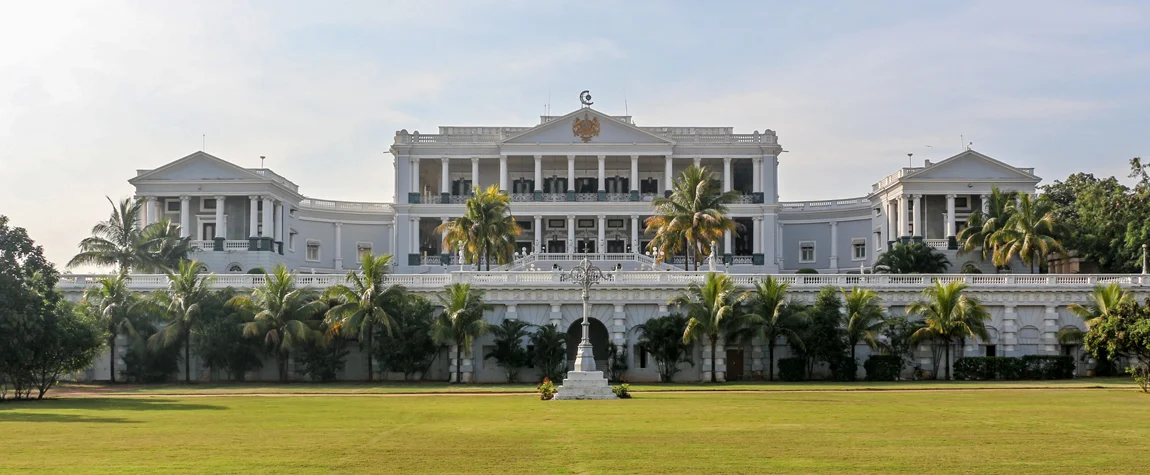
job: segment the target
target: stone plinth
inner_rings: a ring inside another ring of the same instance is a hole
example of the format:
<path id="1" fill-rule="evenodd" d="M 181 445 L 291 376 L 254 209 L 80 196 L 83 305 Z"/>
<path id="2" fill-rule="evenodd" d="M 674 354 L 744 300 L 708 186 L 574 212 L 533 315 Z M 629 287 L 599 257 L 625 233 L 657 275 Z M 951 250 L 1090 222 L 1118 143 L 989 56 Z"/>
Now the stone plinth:
<path id="1" fill-rule="evenodd" d="M 558 389 L 555 399 L 559 400 L 616 399 L 611 387 L 601 371 L 572 371 L 567 373 L 562 385 Z"/>

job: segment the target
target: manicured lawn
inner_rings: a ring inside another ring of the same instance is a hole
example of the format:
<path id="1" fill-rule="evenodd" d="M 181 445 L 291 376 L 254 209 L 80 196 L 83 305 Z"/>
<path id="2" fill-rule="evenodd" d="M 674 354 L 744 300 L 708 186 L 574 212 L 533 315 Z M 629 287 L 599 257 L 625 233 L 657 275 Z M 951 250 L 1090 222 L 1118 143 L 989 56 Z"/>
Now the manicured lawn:
<path id="1" fill-rule="evenodd" d="M 1142 471 L 1150 436 L 1150 396 L 1131 390 L 1001 390 L 990 391 L 786 392 L 732 393 L 677 392 L 641 393 L 625 401 L 540 401 L 530 396 L 290 397 L 224 397 L 66 398 L 41 402 L 0 404 L 0 473 L 171 472 L 249 473 L 380 472 L 485 473 L 635 473 L 868 472 L 1125 473 Z"/>

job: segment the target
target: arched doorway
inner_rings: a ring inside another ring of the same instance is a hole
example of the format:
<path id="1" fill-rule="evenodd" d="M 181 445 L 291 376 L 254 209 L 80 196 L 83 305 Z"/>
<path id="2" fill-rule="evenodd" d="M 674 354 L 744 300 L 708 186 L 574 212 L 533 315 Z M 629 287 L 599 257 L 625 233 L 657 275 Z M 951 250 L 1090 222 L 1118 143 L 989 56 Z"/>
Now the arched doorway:
<path id="1" fill-rule="evenodd" d="M 605 325 L 600 321 L 594 318 L 589 318 L 589 336 L 592 346 L 593 355 L 596 363 L 596 370 L 604 370 L 607 359 L 607 344 L 609 340 L 609 334 Z M 566 339 L 568 370 L 573 369 L 574 360 L 577 353 L 577 348 L 582 336 L 582 320 L 580 317 L 568 327 Z"/>

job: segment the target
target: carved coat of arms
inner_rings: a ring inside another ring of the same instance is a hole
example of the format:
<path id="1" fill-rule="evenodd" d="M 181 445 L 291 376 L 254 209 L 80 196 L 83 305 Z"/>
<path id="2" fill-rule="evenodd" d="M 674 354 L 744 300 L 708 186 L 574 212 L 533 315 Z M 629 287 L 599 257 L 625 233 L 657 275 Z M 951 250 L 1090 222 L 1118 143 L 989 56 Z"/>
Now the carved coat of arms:
<path id="1" fill-rule="evenodd" d="M 576 116 L 573 124 L 573 132 L 574 136 L 580 137 L 583 142 L 589 142 L 591 138 L 599 135 L 600 131 L 600 123 L 597 118 L 589 118 L 589 114 L 585 113 L 583 118 L 581 119 Z"/>

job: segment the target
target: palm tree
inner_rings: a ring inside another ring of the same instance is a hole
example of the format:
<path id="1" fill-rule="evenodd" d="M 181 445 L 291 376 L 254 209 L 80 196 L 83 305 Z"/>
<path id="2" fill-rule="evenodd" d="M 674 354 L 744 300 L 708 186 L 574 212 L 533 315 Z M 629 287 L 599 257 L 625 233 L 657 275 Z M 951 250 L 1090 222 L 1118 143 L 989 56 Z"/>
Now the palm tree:
<path id="1" fill-rule="evenodd" d="M 1088 329 L 1094 327 L 1106 319 L 1123 303 L 1129 303 L 1133 301 L 1133 297 L 1117 283 L 1112 283 L 1107 285 L 1096 285 L 1090 295 L 1090 302 L 1085 306 L 1075 303 L 1068 305 L 1068 310 L 1083 320 Z M 1109 355 L 1105 353 L 1104 348 L 1100 348 L 1096 355 L 1096 370 L 1098 374 L 1109 373 L 1111 363 Z M 1067 344 L 1075 342 L 1081 342 L 1085 333 L 1077 330 L 1058 333 L 1060 340 Z"/>
<path id="2" fill-rule="evenodd" d="M 131 268 L 144 263 L 143 245 L 141 240 L 140 221 L 139 216 L 144 205 L 144 200 L 140 199 L 125 198 L 117 204 L 106 197 L 113 208 L 109 220 L 98 222 L 92 229 L 91 236 L 82 240 L 79 246 L 81 252 L 74 256 L 67 264 L 69 268 L 82 265 L 113 266 L 121 272 L 128 272 Z"/>
<path id="3" fill-rule="evenodd" d="M 693 366 L 693 362 L 691 358 L 691 345 L 684 342 L 682 337 L 687 327 L 689 319 L 680 314 L 672 314 L 661 317 L 653 318 L 633 328 L 640 332 L 637 342 L 642 351 L 651 354 L 655 360 L 661 382 L 672 382 L 675 374 L 679 371 L 678 363 L 685 362 Z"/>
<path id="4" fill-rule="evenodd" d="M 689 258 L 694 257 L 696 271 L 698 269 L 698 256 L 711 254 L 711 243 L 720 241 L 726 231 L 735 231 L 737 226 L 734 220 L 727 215 L 728 205 L 734 203 L 741 194 L 736 191 L 722 192 L 720 183 L 706 169 L 690 165 L 674 183 L 670 197 L 655 198 L 652 203 L 655 213 L 646 220 L 646 233 L 653 233 L 655 237 L 648 246 L 649 250 L 657 248 L 664 251 L 663 255 L 668 257 L 686 248 Z"/>
<path id="5" fill-rule="evenodd" d="M 265 274 L 265 283 L 253 290 L 251 296 L 235 296 L 228 304 L 234 307 L 246 309 L 254 313 L 253 321 L 244 324 L 243 330 L 245 337 L 261 337 L 265 345 L 276 356 L 280 382 L 287 382 L 287 362 L 293 348 L 321 336 L 315 328 L 319 322 L 312 318 L 325 312 L 328 307 L 313 291 L 297 288 L 295 284 L 295 273 L 288 271 L 284 265 L 280 264 L 269 274 Z"/>
<path id="6" fill-rule="evenodd" d="M 148 342 L 153 348 L 166 347 L 176 344 L 183 344 L 184 350 L 185 382 L 190 382 L 190 335 L 198 330 L 203 321 L 201 309 L 201 303 L 207 298 L 211 291 L 208 286 L 215 280 L 214 276 L 200 274 L 201 264 L 196 261 L 180 261 L 177 272 L 168 274 L 168 288 L 155 295 L 157 305 L 166 310 L 168 323 L 164 328 L 150 337 Z"/>
<path id="7" fill-rule="evenodd" d="M 443 236 L 443 248 L 458 251 L 461 246 L 467 261 L 475 263 L 485 260 L 488 271 L 493 260 L 501 264 L 511 261 L 515 250 L 515 238 L 523 232 L 509 211 L 510 197 L 499 191 L 498 186 L 492 185 L 468 199 L 465 204 L 466 210 L 463 215 L 436 228 L 436 232 Z"/>
<path id="8" fill-rule="evenodd" d="M 531 358 L 539 367 L 543 377 L 555 381 L 560 381 L 563 376 L 563 371 L 566 360 L 566 333 L 562 332 L 553 324 L 542 325 L 535 333 L 530 335 L 531 345 L 535 348 Z"/>
<path id="9" fill-rule="evenodd" d="M 125 333 L 131 336 L 136 336 L 136 329 L 133 322 L 138 311 L 142 309 L 144 301 L 138 294 L 128 289 L 129 276 L 122 272 L 112 276 L 103 277 L 97 280 L 97 285 L 86 289 L 83 294 L 83 305 L 96 314 L 108 333 L 108 340 L 110 360 L 110 381 L 116 383 L 116 338 L 117 334 Z"/>
<path id="10" fill-rule="evenodd" d="M 957 234 L 956 238 L 959 242 L 959 255 L 978 250 L 983 260 L 992 259 L 996 248 L 995 243 L 992 236 L 1004 227 L 1009 218 L 1012 211 L 1010 204 L 1016 200 L 1017 192 L 1004 192 L 992 185 L 991 192 L 988 196 L 987 213 L 977 210 L 968 217 L 965 227 Z"/>
<path id="11" fill-rule="evenodd" d="M 896 243 L 888 250 L 879 255 L 873 266 L 875 272 L 882 273 L 901 274 L 924 273 L 928 274 L 943 273 L 950 267 L 950 262 L 943 253 L 922 242 L 915 242 L 907 244 Z"/>
<path id="12" fill-rule="evenodd" d="M 840 289 L 844 297 L 844 306 L 846 314 L 846 321 L 845 336 L 850 347 L 851 359 L 856 360 L 856 348 L 859 342 L 865 342 L 869 348 L 874 349 L 878 347 L 878 338 L 885 324 L 884 313 L 878 303 L 880 299 L 877 294 L 872 290 L 854 287 L 850 293 Z"/>
<path id="13" fill-rule="evenodd" d="M 790 343 L 802 346 L 801 336 L 795 331 L 801 324 L 803 313 L 791 311 L 786 301 L 787 283 L 776 279 L 771 276 L 767 276 L 764 281 L 755 283 L 755 290 L 751 292 L 748 302 L 748 310 L 746 331 L 749 337 L 756 337 L 767 344 L 768 348 L 769 374 L 769 380 L 773 381 L 775 363 L 774 352 L 778 338 L 783 335 Z"/>
<path id="14" fill-rule="evenodd" d="M 529 363 L 531 356 L 523 346 L 522 341 L 530 335 L 528 331 L 529 324 L 520 320 L 503 320 L 499 326 L 491 326 L 490 330 L 494 337 L 494 348 L 483 357 L 495 359 L 506 371 L 508 383 L 516 382 L 519 370 Z"/>
<path id="15" fill-rule="evenodd" d="M 435 320 L 431 330 L 433 339 L 439 344 L 453 344 L 457 346 L 456 361 L 456 382 L 461 382 L 462 371 L 461 370 L 462 354 L 470 352 L 471 345 L 475 339 L 487 333 L 489 325 L 484 318 L 484 312 L 493 309 L 492 305 L 483 302 L 483 292 L 472 289 L 470 284 L 455 283 L 448 286 L 445 293 L 436 295 L 444 310 Z"/>
<path id="16" fill-rule="evenodd" d="M 716 382 L 716 349 L 719 338 L 725 334 L 730 334 L 737 330 L 741 322 L 738 307 L 747 296 L 746 292 L 737 290 L 734 281 L 726 274 L 710 272 L 702 285 L 693 282 L 685 292 L 672 299 L 671 303 L 679 305 L 690 319 L 682 337 L 684 344 L 694 341 L 709 340 L 711 347 L 711 383 Z"/>
<path id="17" fill-rule="evenodd" d="M 351 338 L 360 337 L 367 349 L 367 381 L 373 381 L 373 356 L 372 334 L 378 326 L 382 326 L 390 335 L 392 330 L 394 309 L 404 292 L 402 287 L 385 283 L 392 254 L 365 256 L 362 260 L 362 274 L 354 270 L 349 271 L 346 276 L 347 285 L 342 284 L 331 287 L 324 294 L 324 300 L 332 301 L 333 305 L 326 313 L 325 322 L 330 331 Z"/>
<path id="18" fill-rule="evenodd" d="M 1043 200 L 1039 200 L 1028 194 L 1022 194 L 1016 202 L 1008 205 L 1009 217 L 1003 227 L 994 233 L 991 238 L 996 248 L 993 254 L 995 266 L 1005 266 L 1015 256 L 1019 257 L 1024 263 L 1029 265 L 1032 275 L 1035 269 L 1035 264 L 1041 264 L 1042 258 L 1052 252 L 1065 252 L 1057 238 L 1058 232 L 1056 219 L 1049 203 Z"/>
<path id="19" fill-rule="evenodd" d="M 925 325 L 911 336 L 916 342 L 934 339 L 945 345 L 946 380 L 951 379 L 950 348 L 954 340 L 970 337 L 977 337 L 983 340 L 990 339 L 985 324 L 991 319 L 990 315 L 977 299 L 966 294 L 966 284 L 958 280 L 945 284 L 937 281 L 923 291 L 924 300 L 915 302 L 907 307 L 907 313 L 922 316 Z"/>
<path id="20" fill-rule="evenodd" d="M 137 268 L 142 272 L 150 272 L 165 273 L 176 269 L 181 261 L 185 261 L 194 248 L 189 237 L 181 237 L 180 226 L 171 223 L 168 219 L 164 219 L 143 228 L 140 233 L 140 241 L 144 251 L 143 261 Z"/>

